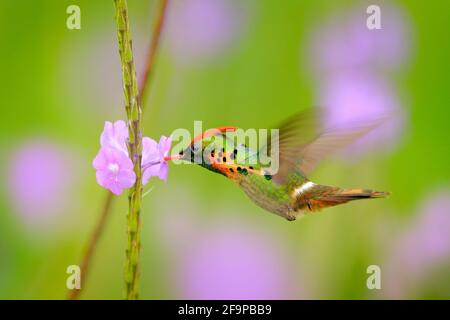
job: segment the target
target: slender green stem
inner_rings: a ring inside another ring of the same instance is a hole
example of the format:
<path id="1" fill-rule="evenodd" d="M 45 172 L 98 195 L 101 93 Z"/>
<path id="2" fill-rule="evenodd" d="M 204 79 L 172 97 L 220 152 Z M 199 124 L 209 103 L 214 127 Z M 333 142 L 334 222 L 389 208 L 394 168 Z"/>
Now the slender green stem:
<path id="1" fill-rule="evenodd" d="M 129 207 L 127 217 L 127 240 L 125 270 L 125 281 L 126 299 L 138 299 L 139 293 L 139 269 L 140 235 L 141 230 L 140 219 L 140 215 L 142 192 L 142 181 L 141 168 L 142 150 L 141 109 L 132 48 L 132 43 L 128 15 L 127 0 L 114 0 L 116 11 L 116 20 L 119 49 L 123 79 L 123 85 L 128 128 L 129 133 L 128 146 L 129 153 L 134 165 L 134 171 L 136 175 L 136 181 L 134 186 L 130 189 L 129 198 Z"/>
<path id="2" fill-rule="evenodd" d="M 142 102 L 146 91 L 149 91 L 150 83 L 150 76 L 152 72 L 155 61 L 155 58 L 166 14 L 169 0 L 161 0 L 161 5 L 153 31 L 150 45 L 148 49 L 146 63 L 142 72 L 140 84 L 139 96 Z M 81 287 L 84 289 L 90 264 L 96 248 L 111 210 L 113 196 L 111 192 L 108 192 L 103 205 L 100 217 L 90 238 L 83 256 L 81 265 L 82 285 Z M 68 299 L 78 299 L 82 289 L 78 290 L 71 290 L 68 294 Z M 141 196 L 144 197 L 145 193 Z"/>

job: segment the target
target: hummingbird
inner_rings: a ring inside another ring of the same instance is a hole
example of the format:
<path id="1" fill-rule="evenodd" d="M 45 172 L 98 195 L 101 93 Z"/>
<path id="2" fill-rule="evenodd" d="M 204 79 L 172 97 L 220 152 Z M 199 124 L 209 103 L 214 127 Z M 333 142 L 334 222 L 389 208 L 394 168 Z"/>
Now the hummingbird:
<path id="1" fill-rule="evenodd" d="M 277 144 L 279 164 L 277 172 L 272 172 L 258 161 L 262 152 L 266 153 L 272 151 L 272 135 L 268 135 L 268 142 L 262 147 L 254 151 L 243 143 L 230 149 L 223 148 L 224 143 L 218 143 L 219 139 L 214 139 L 214 143 L 205 141 L 212 136 L 227 139 L 227 133 L 237 131 L 237 127 L 228 126 L 208 130 L 194 138 L 188 146 L 175 155 L 169 156 L 167 160 L 179 159 L 197 164 L 215 173 L 221 174 L 241 188 L 244 192 L 256 205 L 289 221 L 293 221 L 309 213 L 355 200 L 387 197 L 390 193 L 358 188 L 347 189 L 315 183 L 309 180 L 308 176 L 322 159 L 357 140 L 379 125 L 380 121 L 344 130 L 318 131 L 319 112 L 310 109 L 291 116 L 276 127 L 279 131 Z M 194 161 L 199 157 L 203 157 L 202 161 Z M 246 155 L 243 160 L 241 154 Z"/>

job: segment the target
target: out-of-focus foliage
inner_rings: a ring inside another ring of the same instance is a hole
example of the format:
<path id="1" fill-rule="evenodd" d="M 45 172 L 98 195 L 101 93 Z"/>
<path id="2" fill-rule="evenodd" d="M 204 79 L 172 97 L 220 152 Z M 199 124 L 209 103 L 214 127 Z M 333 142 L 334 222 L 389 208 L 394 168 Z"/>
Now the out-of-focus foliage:
<path id="1" fill-rule="evenodd" d="M 449 117 L 449 54 L 450 4 L 446 1 L 379 1 L 383 29 L 370 31 L 365 26 L 367 6 L 375 1 L 291 0 L 172 0 L 149 96 L 145 106 L 144 134 L 154 138 L 171 133 L 175 128 L 193 129 L 193 120 L 203 120 L 204 129 L 232 124 L 246 128 L 266 128 L 297 111 L 316 105 L 325 108 L 328 124 L 391 113 L 390 123 L 362 143 L 323 163 L 311 177 L 315 182 L 346 187 L 368 187 L 393 193 L 389 199 L 353 203 L 312 214 L 296 222 L 288 222 L 255 206 L 238 188 L 224 178 L 194 166 L 170 166 L 167 184 L 153 178 L 147 187 L 155 187 L 143 200 L 142 269 L 142 298 L 450 298 L 450 258 Z M 0 147 L 2 179 L 0 190 L 0 298 L 64 298 L 66 294 L 66 266 L 79 263 L 85 244 L 100 212 L 105 192 L 96 182 L 92 161 L 97 151 L 104 121 L 124 119 L 121 78 L 112 0 L 19 1 L 0 1 L 0 80 L 1 106 Z M 114 200 L 113 208 L 93 261 L 83 298 L 122 298 L 126 202 L 126 195 Z M 158 1 L 128 0 L 138 70 L 142 67 Z M 66 7 L 76 3 L 81 9 L 81 30 L 66 29 Z M 379 265 L 382 273 L 382 290 L 367 290 L 367 266 Z"/>

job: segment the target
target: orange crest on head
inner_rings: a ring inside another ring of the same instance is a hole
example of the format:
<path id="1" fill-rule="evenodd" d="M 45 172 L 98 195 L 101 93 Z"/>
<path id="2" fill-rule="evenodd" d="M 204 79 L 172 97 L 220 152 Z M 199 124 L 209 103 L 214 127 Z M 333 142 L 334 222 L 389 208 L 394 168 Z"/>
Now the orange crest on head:
<path id="1" fill-rule="evenodd" d="M 205 138 L 211 137 L 216 135 L 221 134 L 228 132 L 233 132 L 237 130 L 239 128 L 230 126 L 225 126 L 223 127 L 209 129 L 198 135 L 192 139 L 191 144 L 193 144 L 196 142 Z"/>

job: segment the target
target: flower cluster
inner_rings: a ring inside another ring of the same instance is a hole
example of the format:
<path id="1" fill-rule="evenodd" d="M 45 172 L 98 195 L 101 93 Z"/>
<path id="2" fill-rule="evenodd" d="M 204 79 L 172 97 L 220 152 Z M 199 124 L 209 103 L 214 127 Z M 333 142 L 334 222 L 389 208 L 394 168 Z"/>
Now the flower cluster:
<path id="1" fill-rule="evenodd" d="M 99 152 L 92 163 L 96 171 L 96 178 L 98 183 L 105 188 L 117 195 L 121 194 L 123 190 L 133 186 L 136 180 L 133 163 L 129 156 L 126 142 L 128 138 L 128 129 L 124 121 L 120 120 L 114 123 L 106 122 L 100 139 L 101 147 Z M 142 161 L 141 166 L 143 171 L 142 176 L 142 182 L 145 186 L 153 175 L 165 181 L 168 174 L 168 165 L 165 159 L 168 155 L 171 145 L 171 137 L 161 136 L 159 143 L 148 137 L 144 137 L 142 141 Z"/>

